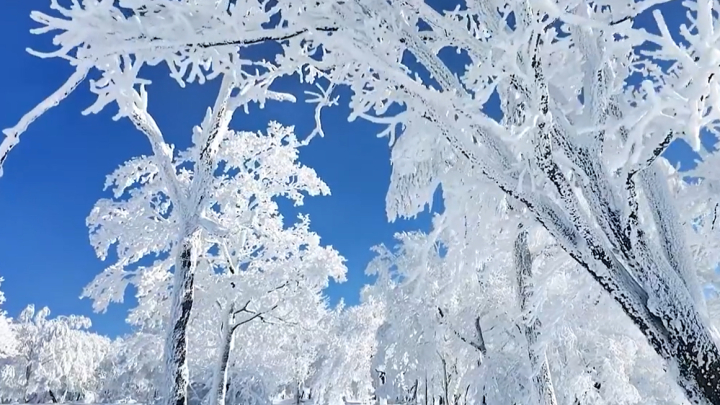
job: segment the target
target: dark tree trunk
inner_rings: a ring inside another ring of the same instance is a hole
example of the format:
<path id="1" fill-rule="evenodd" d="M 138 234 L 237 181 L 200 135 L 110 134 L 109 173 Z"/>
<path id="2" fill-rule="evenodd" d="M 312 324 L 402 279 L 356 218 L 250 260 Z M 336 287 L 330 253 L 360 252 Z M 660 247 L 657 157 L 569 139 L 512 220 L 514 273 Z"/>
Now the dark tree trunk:
<path id="1" fill-rule="evenodd" d="M 187 328 L 194 300 L 194 280 L 196 261 L 196 255 L 195 236 L 189 232 L 183 239 L 180 248 L 180 252 L 176 262 L 174 278 L 174 283 L 171 313 L 171 330 L 167 337 L 165 353 L 167 386 L 165 401 L 166 405 L 187 405 L 187 393 L 189 385 L 187 359 Z"/>

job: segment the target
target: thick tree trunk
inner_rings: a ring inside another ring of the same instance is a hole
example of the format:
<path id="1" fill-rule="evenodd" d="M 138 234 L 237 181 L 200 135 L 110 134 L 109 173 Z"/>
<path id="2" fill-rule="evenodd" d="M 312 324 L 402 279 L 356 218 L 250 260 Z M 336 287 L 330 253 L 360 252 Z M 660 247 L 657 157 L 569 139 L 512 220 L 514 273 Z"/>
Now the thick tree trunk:
<path id="1" fill-rule="evenodd" d="M 674 356 L 675 362 L 678 367 L 680 384 L 687 394 L 689 399 L 696 404 L 705 404 L 720 405 L 720 353 L 708 330 L 704 329 L 695 334 L 685 333 L 673 336 L 675 351 Z"/>
<path id="2" fill-rule="evenodd" d="M 527 232 L 521 225 L 514 247 L 514 263 L 517 272 L 518 296 L 522 317 L 523 325 L 520 326 L 524 332 L 528 346 L 528 353 L 534 376 L 533 381 L 534 389 L 540 405 L 557 405 L 554 389 L 545 352 L 539 353 L 536 347 L 541 326 L 540 320 L 534 316 L 532 309 L 533 286 L 532 281 L 532 260 L 527 241 Z"/>
<path id="3" fill-rule="evenodd" d="M 213 373 L 213 378 L 208 405 L 224 405 L 225 401 L 227 385 L 227 368 L 230 355 L 234 341 L 233 312 L 234 308 L 230 306 L 223 316 L 221 331 L 221 337 L 220 346 L 218 350 L 218 356 Z"/>
<path id="4" fill-rule="evenodd" d="M 165 401 L 166 405 L 187 405 L 187 394 L 189 382 L 188 378 L 187 353 L 187 328 L 194 299 L 194 279 L 197 260 L 197 236 L 192 232 L 187 232 L 179 247 L 179 253 L 176 260 L 170 320 L 170 329 L 166 339 L 165 353 L 166 369 L 165 367 L 166 389 Z"/>

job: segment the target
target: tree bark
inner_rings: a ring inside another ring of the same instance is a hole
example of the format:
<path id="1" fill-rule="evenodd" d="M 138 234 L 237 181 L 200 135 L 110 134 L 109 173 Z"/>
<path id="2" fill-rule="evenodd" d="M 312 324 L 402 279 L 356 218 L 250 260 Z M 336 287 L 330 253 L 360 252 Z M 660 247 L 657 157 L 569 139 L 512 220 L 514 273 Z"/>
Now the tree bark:
<path id="1" fill-rule="evenodd" d="M 221 328 L 221 338 L 220 347 L 218 352 L 218 356 L 213 373 L 213 382 L 211 387 L 209 405 L 225 405 L 225 401 L 227 385 L 227 369 L 229 358 L 234 342 L 234 328 L 232 323 L 234 307 L 231 305 L 229 309 L 224 313 Z"/>
<path id="2" fill-rule="evenodd" d="M 30 381 L 32 374 L 33 370 L 32 367 L 32 363 L 30 363 L 26 366 L 25 375 L 24 396 L 24 402 L 29 404 L 30 400 L 30 395 L 29 391 Z M 32 351 L 31 353 L 31 359 L 32 357 Z"/>
<path id="3" fill-rule="evenodd" d="M 165 401 L 166 405 L 187 405 L 187 392 L 189 384 L 189 373 L 187 363 L 187 328 L 194 300 L 194 279 L 197 260 L 197 235 L 193 232 L 186 232 L 185 236 L 181 241 L 179 252 L 175 265 L 174 284 L 170 317 L 170 329 L 166 339 L 165 351 L 166 371 L 166 392 Z"/>
<path id="4" fill-rule="evenodd" d="M 541 327 L 541 322 L 534 314 L 532 308 L 533 287 L 532 280 L 532 260 L 527 241 L 527 232 L 521 225 L 514 246 L 514 264 L 517 272 L 518 294 L 519 303 L 522 314 L 522 329 L 527 341 L 529 358 L 533 371 L 533 385 L 540 405 L 557 405 L 552 379 L 545 352 L 539 353 L 536 347 Z"/>
<path id="5" fill-rule="evenodd" d="M 425 377 L 424 392 L 425 390 L 424 401 L 425 405 L 429 405 L 428 402 L 428 384 L 427 373 Z"/>
<path id="6" fill-rule="evenodd" d="M 450 378 L 448 374 L 447 367 L 447 363 L 444 357 L 440 356 L 442 364 L 443 372 L 443 389 L 444 393 L 442 399 L 441 397 L 442 402 L 446 405 L 450 405 L 449 398 L 449 386 Z"/>

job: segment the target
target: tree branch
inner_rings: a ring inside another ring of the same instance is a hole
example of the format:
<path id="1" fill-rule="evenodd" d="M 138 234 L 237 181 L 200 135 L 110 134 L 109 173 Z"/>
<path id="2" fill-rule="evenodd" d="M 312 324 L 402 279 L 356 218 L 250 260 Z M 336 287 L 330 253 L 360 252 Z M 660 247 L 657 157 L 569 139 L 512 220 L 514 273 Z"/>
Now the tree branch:
<path id="1" fill-rule="evenodd" d="M 3 171 L 3 165 L 12 149 L 19 143 L 20 135 L 25 132 L 30 124 L 51 108 L 57 105 L 74 91 L 80 83 L 84 81 L 90 68 L 78 66 L 73 74 L 67 79 L 65 83 L 42 102 L 37 105 L 29 112 L 24 115 L 14 127 L 3 130 L 5 137 L 0 144 L 0 177 L 2 177 Z"/>
<path id="2" fill-rule="evenodd" d="M 243 307 L 238 310 L 234 310 L 233 312 L 233 316 L 238 314 L 242 312 L 251 312 L 247 310 L 247 308 L 251 302 L 251 300 L 248 300 L 243 306 Z"/>
<path id="3" fill-rule="evenodd" d="M 638 165 L 634 168 L 628 173 L 628 178 L 632 177 L 636 174 L 648 168 L 664 153 L 675 138 L 675 131 L 670 130 L 663 138 L 659 144 L 654 148 L 651 154 L 645 161 Z"/>
<path id="4" fill-rule="evenodd" d="M 196 48 L 207 49 L 226 46 L 249 46 L 259 44 L 270 41 L 282 41 L 294 38 L 313 31 L 331 33 L 339 31 L 338 27 L 327 26 L 309 29 L 309 28 L 298 29 L 274 36 L 268 34 L 267 30 L 262 30 L 264 36 L 259 36 L 252 38 L 246 38 L 230 39 L 221 41 L 201 42 L 192 42 L 180 43 L 169 41 L 160 37 L 156 37 L 148 38 L 140 35 L 139 39 L 147 40 L 147 49 L 148 51 L 160 48 L 181 48 L 192 49 Z M 123 49 L 117 49 L 112 52 L 103 55 L 102 58 L 110 57 L 127 53 L 133 53 Z"/>
<path id="5" fill-rule="evenodd" d="M 478 334 L 478 342 L 474 342 L 461 335 L 457 330 L 451 327 L 450 328 L 454 335 L 460 339 L 460 340 L 474 348 L 484 355 L 486 355 L 487 351 L 481 329 L 479 317 L 475 318 L 475 327 Z M 441 319 L 444 319 L 445 317 L 444 313 L 440 307 L 437 307 Z M 441 320 L 441 324 L 448 326 L 445 322 Z"/>
<path id="6" fill-rule="evenodd" d="M 228 108 L 228 104 L 232 91 L 236 84 L 234 77 L 234 73 L 224 73 L 221 85 L 212 110 L 212 118 L 204 125 L 200 141 L 200 152 L 195 167 L 195 172 L 192 181 L 190 198 L 192 199 L 192 211 L 187 213 L 194 217 L 198 216 L 204 201 L 207 200 L 207 191 L 211 184 L 216 163 L 215 159 L 224 136 L 224 132 L 228 125 L 232 116 L 233 110 Z"/>
<path id="7" fill-rule="evenodd" d="M 249 300 L 245 306 L 238 311 L 233 314 L 234 316 L 241 312 L 245 312 L 253 315 L 251 317 L 239 322 L 232 326 L 231 330 L 234 332 L 237 328 L 254 320 L 255 319 L 259 319 L 263 322 L 267 322 L 263 316 L 268 313 L 276 309 L 279 304 L 276 304 L 264 311 L 258 312 L 247 310 L 247 307 L 250 302 Z"/>
<path id="8" fill-rule="evenodd" d="M 318 27 L 311 30 L 306 28 L 297 30 L 297 31 L 278 36 L 268 36 L 249 39 L 242 39 L 214 42 L 197 43 L 191 44 L 186 44 L 187 47 L 211 48 L 220 46 L 237 45 L 246 46 L 258 44 L 269 41 L 282 41 L 294 38 L 312 31 L 323 32 L 334 32 L 338 31 L 338 27 Z"/>

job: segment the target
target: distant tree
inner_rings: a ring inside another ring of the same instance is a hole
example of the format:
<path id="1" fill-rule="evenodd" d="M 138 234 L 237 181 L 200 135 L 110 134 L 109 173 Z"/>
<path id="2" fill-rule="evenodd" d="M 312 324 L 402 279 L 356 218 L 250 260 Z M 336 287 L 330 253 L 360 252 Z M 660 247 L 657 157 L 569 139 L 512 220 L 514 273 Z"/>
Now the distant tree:
<path id="1" fill-rule="evenodd" d="M 163 363 L 163 336 L 156 334 L 139 331 L 117 339 L 112 342 L 108 354 L 100 365 L 98 371 L 99 387 L 96 394 L 97 403 L 123 403 L 127 402 L 144 403 L 153 403 L 159 399 L 160 389 L 162 383 Z"/>
<path id="2" fill-rule="evenodd" d="M 7 313 L 4 311 L 0 311 L 0 359 L 12 356 L 12 355 L 16 354 L 17 342 L 14 332 L 11 325 L 11 319 L 7 317 Z M 2 291 L 0 291 L 0 304 L 4 303 L 5 297 Z M 0 284 L 2 284 L 3 280 L 0 276 Z"/>
<path id="3" fill-rule="evenodd" d="M 324 318 L 313 333 L 317 348 L 317 353 L 304 384 L 308 391 L 309 400 L 314 404 L 323 405 L 345 404 L 345 401 L 362 403 L 369 402 L 374 394 L 372 383 L 372 357 L 376 350 L 376 331 L 383 321 L 382 302 L 364 294 L 360 304 L 346 307 L 342 304 L 337 307 Z"/>
<path id="4" fill-rule="evenodd" d="M 222 337 L 215 347 L 219 356 L 215 363 L 211 403 L 224 403 L 227 367 L 236 329 L 249 321 L 272 316 L 269 312 L 289 313 L 278 308 L 286 308 L 300 317 L 304 314 L 297 300 L 302 294 L 318 295 L 328 282 L 328 276 L 342 281 L 345 271 L 343 260 L 333 249 L 320 246 L 318 236 L 310 231 L 308 219 L 303 217 L 297 226 L 285 229 L 274 198 L 287 197 L 297 205 L 302 204 L 304 195 L 328 194 L 329 190 L 313 170 L 297 163 L 299 142 L 290 129 L 271 122 L 266 134 L 226 131 L 221 135 L 216 156 L 217 171 L 203 181 L 205 202 L 197 220 L 203 227 L 195 237 L 192 284 L 193 303 L 197 290 L 201 306 L 199 315 L 188 314 L 187 328 L 192 320 L 203 316 L 209 321 L 223 320 L 211 327 L 222 326 Z M 87 287 L 84 294 L 93 299 L 97 310 L 104 310 L 111 301 L 121 301 L 127 284 L 134 284 L 138 289 L 140 304 L 130 315 L 131 322 L 152 329 L 173 327 L 170 318 L 174 275 L 169 271 L 176 264 L 170 252 L 177 247 L 176 233 L 184 226 L 182 212 L 176 209 L 166 182 L 154 157 L 139 157 L 125 164 L 108 178 L 107 186 L 113 188 L 114 198 L 99 200 L 88 219 L 92 242 L 100 257 L 104 258 L 111 244 L 117 242 L 118 261 L 103 272 Z M 180 152 L 172 163 L 179 189 L 192 186 L 203 144 L 194 144 L 190 149 Z M 151 266 L 137 266 L 137 262 L 151 255 L 157 257 Z M 195 128 L 195 140 L 202 138 L 202 128 Z M 185 335 L 190 342 L 194 338 L 186 330 Z M 313 313 L 307 306 L 305 314 Z"/>
<path id="5" fill-rule="evenodd" d="M 33 305 L 28 305 L 11 326 L 17 338 L 17 353 L 5 361 L 2 373 L 3 397 L 22 403 L 50 401 L 57 402 L 80 399 L 87 393 L 92 393 L 97 385 L 97 369 L 107 352 L 109 344 L 109 339 L 83 331 L 90 326 L 90 319 L 79 316 L 60 316 L 52 319 L 48 318 L 50 312 L 47 307 L 36 312 Z"/>
<path id="6" fill-rule="evenodd" d="M 527 229 L 524 242 L 517 235 L 518 217 L 507 210 L 506 201 L 487 194 L 473 212 L 496 210 L 494 221 L 482 221 L 472 224 L 464 214 L 468 206 L 457 212 L 453 204 L 435 218 L 431 232 L 427 234 L 416 232 L 397 235 L 399 245 L 393 250 L 378 246 L 378 255 L 367 269 L 379 279 L 366 293 L 384 304 L 384 321 L 378 332 L 377 351 L 373 358 L 374 369 L 383 372 L 376 394 L 390 402 L 471 404 L 475 403 L 544 404 L 555 399 L 558 403 L 635 404 L 684 404 L 682 392 L 670 383 L 660 361 L 642 335 L 590 278 L 580 272 L 576 265 L 542 228 Z M 532 273 L 519 277 L 515 252 L 511 247 L 519 241 L 525 257 L 531 259 Z M 525 295 L 525 305 L 517 299 L 528 288 L 521 280 L 529 275 L 533 281 L 533 296 Z"/>

